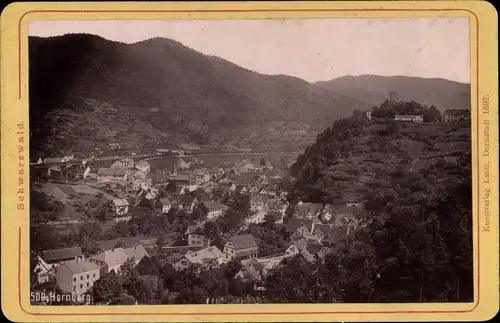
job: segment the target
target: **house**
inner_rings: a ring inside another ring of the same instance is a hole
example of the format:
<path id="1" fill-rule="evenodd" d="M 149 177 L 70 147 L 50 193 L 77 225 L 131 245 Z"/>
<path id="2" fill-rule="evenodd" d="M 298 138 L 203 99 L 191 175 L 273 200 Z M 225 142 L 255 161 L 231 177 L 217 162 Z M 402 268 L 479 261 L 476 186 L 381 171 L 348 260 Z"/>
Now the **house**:
<path id="1" fill-rule="evenodd" d="M 204 201 L 203 204 L 207 210 L 207 218 L 210 219 L 218 217 L 222 215 L 226 208 L 226 206 L 212 201 Z"/>
<path id="2" fill-rule="evenodd" d="M 135 190 L 146 189 L 150 187 L 152 183 L 152 182 L 151 178 L 148 178 L 146 173 L 144 171 L 136 170 L 128 170 L 127 175 L 127 177 L 131 184 L 133 189 Z"/>
<path id="3" fill-rule="evenodd" d="M 269 197 L 265 195 L 259 194 L 251 197 L 250 202 L 250 207 L 251 211 L 256 212 L 258 212 L 264 210 L 267 206 L 269 201 Z"/>
<path id="4" fill-rule="evenodd" d="M 155 186 L 164 187 L 168 185 L 170 178 L 167 174 L 163 173 L 158 173 L 153 176 L 152 181 Z"/>
<path id="5" fill-rule="evenodd" d="M 85 170 L 84 175 L 83 174 L 84 179 L 94 180 L 98 180 L 98 168 L 88 167 L 89 168 L 88 172 L 87 169 Z"/>
<path id="6" fill-rule="evenodd" d="M 197 184 L 199 185 L 205 183 L 209 181 L 211 177 L 209 171 L 205 169 L 196 169 L 193 173 L 194 178 Z"/>
<path id="7" fill-rule="evenodd" d="M 175 194 L 179 195 L 179 196 L 187 194 L 191 193 L 190 192 L 185 186 L 176 186 L 175 189 Z"/>
<path id="8" fill-rule="evenodd" d="M 421 115 L 395 115 L 394 118 L 395 121 L 410 122 L 419 122 L 417 123 L 423 122 L 423 116 Z"/>
<path id="9" fill-rule="evenodd" d="M 261 189 L 259 186 L 255 185 L 254 185 L 249 189 L 249 193 L 254 194 L 259 193 Z"/>
<path id="10" fill-rule="evenodd" d="M 145 173 L 151 172 L 150 171 L 151 167 L 150 163 L 145 160 L 141 160 L 143 161 L 138 161 L 135 165 L 135 167 L 136 169 L 141 171 Z"/>
<path id="11" fill-rule="evenodd" d="M 181 200 L 182 205 L 182 209 L 189 213 L 192 213 L 195 206 L 198 202 L 198 200 L 197 198 L 190 195 L 182 195 L 180 200 Z"/>
<path id="12" fill-rule="evenodd" d="M 125 182 L 127 179 L 127 169 L 123 168 L 99 168 L 97 174 L 97 178 L 98 182 L 103 183 L 116 183 Z"/>
<path id="13" fill-rule="evenodd" d="M 88 165 L 84 170 L 82 176 L 83 179 L 89 179 L 91 176 L 92 170 Z"/>
<path id="14" fill-rule="evenodd" d="M 352 226 L 357 227 L 360 221 L 359 219 L 364 210 L 356 207 L 332 207 L 332 220 L 335 226 L 351 225 Z"/>
<path id="15" fill-rule="evenodd" d="M 188 174 L 178 174 L 174 176 L 169 180 L 173 183 L 178 187 L 183 187 L 191 192 L 196 190 L 198 188 L 198 184 L 196 184 L 195 180 Z"/>
<path id="16" fill-rule="evenodd" d="M 333 214 L 333 212 L 334 206 L 330 204 L 326 204 L 323 208 L 322 212 L 320 216 L 320 220 L 324 223 L 327 223 L 331 221 Z"/>
<path id="17" fill-rule="evenodd" d="M 135 246 L 141 245 L 141 241 L 138 238 L 134 237 L 125 237 L 121 238 L 108 240 L 103 240 L 97 241 L 97 248 L 101 253 L 101 251 L 110 250 L 120 247 L 125 248 L 129 248 Z"/>
<path id="18" fill-rule="evenodd" d="M 35 275 L 36 282 L 39 284 L 45 283 L 50 281 L 54 273 L 53 267 L 45 262 L 41 257 L 37 256 L 36 257 L 36 264 L 34 269 L 33 272 Z"/>
<path id="19" fill-rule="evenodd" d="M 134 263 L 137 264 L 145 257 L 149 257 L 148 253 L 142 245 L 138 245 L 127 248 L 124 249 L 124 253 L 127 255 L 127 259 L 132 259 L 136 262 Z"/>
<path id="20" fill-rule="evenodd" d="M 327 237 L 322 240 L 322 245 L 326 247 L 333 247 L 335 246 L 352 232 L 351 228 L 347 226 L 341 226 L 339 227 L 332 227 Z"/>
<path id="21" fill-rule="evenodd" d="M 184 159 L 180 158 L 176 158 L 174 162 L 174 172 L 176 173 L 177 170 L 187 170 L 191 167 L 191 163 L 187 162 Z"/>
<path id="22" fill-rule="evenodd" d="M 267 205 L 267 209 L 269 212 L 276 213 L 280 219 L 281 218 L 282 218 L 286 211 L 287 207 L 288 206 L 286 202 L 280 199 L 276 198 L 272 199 L 269 199 Z"/>
<path id="23" fill-rule="evenodd" d="M 162 213 L 168 213 L 172 207 L 172 201 L 166 197 L 162 198 L 160 198 L 161 210 Z"/>
<path id="24" fill-rule="evenodd" d="M 214 179 L 218 178 L 224 174 L 224 169 L 223 169 L 219 167 L 215 167 L 211 169 L 210 169 L 209 173 L 210 179 L 214 180 Z"/>
<path id="25" fill-rule="evenodd" d="M 117 247 L 119 248 L 114 248 L 110 250 L 106 250 L 94 256 L 90 261 L 91 261 L 101 266 L 101 274 L 108 273 L 113 270 L 117 273 L 120 271 L 120 268 L 127 260 L 129 258 L 122 247 Z"/>
<path id="26" fill-rule="evenodd" d="M 222 252 L 215 246 L 211 246 L 197 251 L 189 251 L 181 258 L 174 263 L 174 268 L 179 271 L 189 268 L 190 266 L 197 265 L 201 268 L 214 268 L 224 263 L 224 256 Z"/>
<path id="27" fill-rule="evenodd" d="M 91 290 L 94 284 L 100 277 L 100 267 L 96 264 L 83 259 L 79 259 L 66 262 L 56 269 L 56 284 L 63 292 L 72 294 L 73 295 L 81 295 Z"/>
<path id="28" fill-rule="evenodd" d="M 116 198 L 112 200 L 112 207 L 116 214 L 119 215 L 123 215 L 127 213 L 128 213 L 129 208 L 129 204 L 127 200 L 125 199 Z"/>
<path id="29" fill-rule="evenodd" d="M 307 261 L 312 262 L 315 260 L 315 256 L 308 251 L 307 246 L 308 245 L 305 239 L 300 239 L 292 242 L 285 252 L 285 258 L 289 258 L 301 254 Z"/>
<path id="30" fill-rule="evenodd" d="M 262 280 L 264 275 L 264 266 L 255 258 L 246 259 L 241 261 L 242 266 L 240 270 L 235 274 L 234 279 L 240 279 L 246 282 L 250 281 L 257 282 Z"/>
<path id="31" fill-rule="evenodd" d="M 235 184 L 237 183 L 232 183 L 229 187 L 229 191 L 232 192 L 233 192 L 237 189 L 238 185 Z"/>
<path id="32" fill-rule="evenodd" d="M 323 205 L 320 203 L 311 203 L 307 202 L 305 203 L 301 203 L 299 202 L 296 206 L 294 210 L 293 216 L 300 219 L 307 219 L 312 220 L 319 219 L 319 215 L 320 216 L 323 209 Z"/>
<path id="33" fill-rule="evenodd" d="M 52 268 L 56 267 L 64 262 L 74 260 L 81 259 L 85 258 L 80 247 L 73 247 L 71 248 L 62 248 L 58 249 L 46 250 L 42 251 L 42 255 L 41 257 L 46 264 Z"/>
<path id="34" fill-rule="evenodd" d="M 134 160 L 131 158 L 123 158 L 113 163 L 110 167 L 114 169 L 119 168 L 130 169 L 134 168 Z"/>
<path id="35" fill-rule="evenodd" d="M 159 190 L 157 188 L 151 187 L 147 187 L 149 188 L 143 189 L 137 194 L 138 197 L 148 199 L 146 200 L 151 200 L 155 199 L 158 195 L 159 194 Z"/>
<path id="36" fill-rule="evenodd" d="M 238 185 L 236 189 L 233 191 L 237 194 L 244 194 L 248 192 L 248 188 L 246 186 L 242 185 Z"/>
<path id="37" fill-rule="evenodd" d="M 443 117 L 443 121 L 449 123 L 456 123 L 470 120 L 470 110 L 466 109 L 449 109 L 444 112 Z"/>
<path id="38" fill-rule="evenodd" d="M 330 224 L 315 224 L 312 235 L 313 239 L 316 237 L 320 237 L 320 239 L 314 239 L 320 243 L 323 238 L 328 237 L 331 230 L 332 225 Z"/>
<path id="39" fill-rule="evenodd" d="M 258 254 L 258 247 L 252 235 L 250 234 L 244 234 L 246 235 L 233 236 L 227 241 L 224 247 L 225 260 L 230 261 L 233 259 L 238 259 L 243 260 L 245 259 L 256 258 Z"/>
<path id="40" fill-rule="evenodd" d="M 246 160 L 242 162 L 241 162 L 238 168 L 240 172 L 249 172 L 256 171 L 256 169 L 258 169 L 251 160 Z"/>
<path id="41" fill-rule="evenodd" d="M 308 238 L 312 235 L 311 228 L 310 228 L 306 225 L 302 225 L 293 232 L 290 237 L 290 240 L 293 241 L 301 239 Z"/>

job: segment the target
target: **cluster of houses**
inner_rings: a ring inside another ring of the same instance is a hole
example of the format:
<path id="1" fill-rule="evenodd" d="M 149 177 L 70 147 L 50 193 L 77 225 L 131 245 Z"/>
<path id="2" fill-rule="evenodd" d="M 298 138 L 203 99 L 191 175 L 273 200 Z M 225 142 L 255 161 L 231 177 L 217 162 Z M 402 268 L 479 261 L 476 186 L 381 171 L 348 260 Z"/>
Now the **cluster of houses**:
<path id="1" fill-rule="evenodd" d="M 135 162 L 132 158 L 124 158 L 114 162 L 109 168 L 92 168 L 84 164 L 81 177 L 94 185 L 112 187 L 117 194 L 109 203 L 116 221 L 128 221 L 138 206 L 138 197 L 151 200 L 155 214 L 167 214 L 172 210 L 181 210 L 189 214 L 198 206 L 203 206 L 206 217 L 190 226 L 182 239 L 163 247 L 176 252 L 177 258 L 168 260 L 177 271 L 196 266 L 197 270 L 216 268 L 231 261 L 239 261 L 242 266 L 234 278 L 256 282 L 262 282 L 269 270 L 278 267 L 284 259 L 301 254 L 308 261 L 321 261 L 344 238 L 361 226 L 363 203 L 356 201 L 335 205 L 305 202 L 291 206 L 280 186 L 282 176 L 269 162 L 262 159 L 257 161 L 246 160 L 225 170 L 217 167 L 206 169 L 193 166 L 193 162 L 177 158 L 171 169 L 153 169 L 147 160 Z M 38 283 L 53 282 L 64 292 L 80 295 L 89 291 L 100 277 L 113 270 L 119 273 L 121 266 L 131 258 L 137 264 L 144 259 L 150 259 L 156 247 L 156 237 L 147 239 L 127 238 L 98 242 L 98 253 L 85 258 L 80 247 L 44 251 L 36 257 L 35 277 Z M 266 214 L 273 214 L 277 228 L 283 228 L 287 234 L 288 247 L 277 254 L 265 257 L 259 254 L 258 240 L 250 234 L 244 234 L 222 237 L 226 242 L 222 248 L 218 248 L 203 231 L 204 223 L 222 217 L 229 206 L 224 205 L 225 197 L 234 194 L 248 195 L 252 215 L 246 220 L 246 224 L 264 222 Z M 287 212 L 291 207 L 293 212 Z M 125 192 L 132 194 L 119 194 Z"/>
<path id="2" fill-rule="evenodd" d="M 443 113 L 441 122 L 450 123 L 468 122 L 470 119 L 470 110 L 466 109 L 448 109 Z M 424 116 L 419 114 L 408 114 L 406 115 L 395 115 L 393 118 L 394 121 L 416 123 L 424 123 Z M 353 114 L 354 119 L 363 119 L 369 121 L 385 120 L 387 118 L 378 118 L 372 116 L 372 111 L 364 111 L 361 115 Z"/>
<path id="3" fill-rule="evenodd" d="M 115 247 L 116 241 L 111 241 L 114 245 L 100 246 L 98 253 L 90 257 L 86 258 L 83 253 L 81 248 L 77 247 L 49 250 L 45 250 L 40 254 L 35 256 L 34 276 L 36 283 L 41 284 L 51 282 L 55 282 L 56 286 L 64 293 L 75 295 L 82 295 L 91 290 L 97 280 L 104 275 L 112 271 L 119 272 L 122 265 L 128 260 L 132 260 L 136 265 L 145 257 L 150 257 L 143 244 L 135 244 L 125 247 Z"/>
<path id="4" fill-rule="evenodd" d="M 199 225 L 192 225 L 185 233 L 185 243 L 165 247 L 183 255 L 171 262 L 174 268 L 179 271 L 196 265 L 197 271 L 214 269 L 224 264 L 235 260 L 241 263 L 241 270 L 235 274 L 235 278 L 256 283 L 254 288 L 263 288 L 262 281 L 270 270 L 280 265 L 284 259 L 300 255 L 310 262 L 322 261 L 340 241 L 363 225 L 360 220 L 364 213 L 363 202 L 352 202 L 339 206 L 318 203 L 300 202 L 293 207 L 292 217 L 281 217 L 275 225 L 285 229 L 290 242 L 287 248 L 276 255 L 261 257 L 256 239 L 250 234 L 228 236 L 222 250 L 213 244 Z M 34 272 L 38 283 L 54 282 L 64 292 L 79 295 L 88 292 L 99 278 L 113 270 L 118 273 L 122 265 L 132 258 L 136 265 L 144 258 L 149 258 L 151 253 L 156 247 L 156 237 L 136 238 L 132 237 L 97 242 L 98 253 L 85 258 L 80 247 L 44 251 L 38 255 Z M 209 213 L 214 212 L 209 218 L 216 217 L 223 214 L 225 206 L 211 201 L 203 202 Z M 174 206 L 169 198 L 161 198 L 161 212 L 166 213 Z M 289 206 L 278 199 L 269 199 L 269 201 L 275 200 L 273 212 L 286 210 Z M 183 201 L 184 207 L 189 208 L 196 202 L 196 198 Z M 116 200 L 117 207 L 126 207 L 122 201 Z"/>

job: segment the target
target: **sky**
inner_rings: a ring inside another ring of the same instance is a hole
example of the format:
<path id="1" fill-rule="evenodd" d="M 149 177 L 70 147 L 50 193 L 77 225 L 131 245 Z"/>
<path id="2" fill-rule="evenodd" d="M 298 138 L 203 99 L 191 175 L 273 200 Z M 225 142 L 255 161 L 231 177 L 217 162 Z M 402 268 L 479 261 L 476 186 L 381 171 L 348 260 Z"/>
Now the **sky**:
<path id="1" fill-rule="evenodd" d="M 245 68 L 264 74 L 283 74 L 298 77 L 310 82 L 324 81 L 343 76 L 368 74 L 388 76 L 399 75 L 430 78 L 441 78 L 470 84 L 469 18 L 451 18 L 404 18 L 374 19 L 357 18 L 345 19 L 293 19 L 279 20 L 275 19 L 189 20 L 133 20 L 85 21 L 40 21 L 30 22 L 29 29 L 30 36 L 48 37 L 72 33 L 85 33 L 94 34 L 110 40 L 132 43 L 156 37 L 170 38 L 202 53 L 221 57 Z"/>

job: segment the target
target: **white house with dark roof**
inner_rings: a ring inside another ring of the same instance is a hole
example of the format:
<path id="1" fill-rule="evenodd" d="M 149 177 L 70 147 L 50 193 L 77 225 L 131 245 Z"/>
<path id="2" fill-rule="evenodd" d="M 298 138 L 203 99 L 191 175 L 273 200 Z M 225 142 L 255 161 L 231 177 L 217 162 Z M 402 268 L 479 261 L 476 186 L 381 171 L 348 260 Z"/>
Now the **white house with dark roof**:
<path id="1" fill-rule="evenodd" d="M 108 273 L 113 270 L 117 273 L 120 271 L 120 268 L 127 260 L 129 258 L 122 247 L 118 247 L 120 248 L 115 248 L 110 250 L 106 250 L 94 256 L 90 261 L 94 262 L 100 266 L 103 273 Z"/>
<path id="2" fill-rule="evenodd" d="M 36 276 L 36 281 L 38 284 L 45 283 L 51 280 L 52 276 L 53 278 L 54 271 L 53 267 L 45 262 L 40 256 L 36 256 L 36 264 L 34 269 L 33 272 Z"/>
<path id="3" fill-rule="evenodd" d="M 254 258 L 258 257 L 258 246 L 255 241 L 253 236 L 250 234 L 244 234 L 246 235 L 233 236 L 227 241 L 224 247 L 225 260 L 228 262 L 234 259 L 241 259 L 239 260 Z"/>
<path id="4" fill-rule="evenodd" d="M 168 213 L 171 209 L 173 204 L 171 200 L 169 198 L 165 197 L 161 198 L 160 197 L 161 212 L 164 213 Z"/>
<path id="5" fill-rule="evenodd" d="M 189 251 L 181 258 L 175 262 L 174 267 L 177 270 L 183 270 L 188 268 L 193 265 L 197 265 L 201 268 L 214 268 L 224 263 L 224 254 L 215 246 L 211 246 L 197 251 Z"/>
<path id="6" fill-rule="evenodd" d="M 395 115 L 394 119 L 395 121 L 410 122 L 423 122 L 423 115 Z"/>
<path id="7" fill-rule="evenodd" d="M 113 209 L 117 215 L 123 215 L 128 213 L 129 208 L 129 204 L 127 200 L 125 199 L 116 198 L 111 201 Z"/>
<path id="8" fill-rule="evenodd" d="M 210 219 L 218 217 L 222 215 L 226 208 L 226 206 L 212 201 L 206 201 L 202 203 L 204 204 L 204 205 L 207 210 L 207 218 Z"/>
<path id="9" fill-rule="evenodd" d="M 63 292 L 70 293 L 74 295 L 81 295 L 91 290 L 94 284 L 100 277 L 100 266 L 96 264 L 83 259 L 79 259 L 77 260 L 69 261 L 64 263 L 56 269 L 56 284 Z"/>
<path id="10" fill-rule="evenodd" d="M 126 181 L 127 179 L 127 169 L 125 168 L 99 168 L 97 172 L 97 181 L 101 183 L 122 183 Z"/>

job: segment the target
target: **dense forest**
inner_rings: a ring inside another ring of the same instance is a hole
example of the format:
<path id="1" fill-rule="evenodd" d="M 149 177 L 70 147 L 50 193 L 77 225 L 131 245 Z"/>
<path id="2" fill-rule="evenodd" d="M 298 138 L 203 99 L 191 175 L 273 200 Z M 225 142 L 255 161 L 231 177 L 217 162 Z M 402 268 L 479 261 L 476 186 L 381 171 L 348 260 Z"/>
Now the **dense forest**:
<path id="1" fill-rule="evenodd" d="M 300 258 L 277 270 L 268 277 L 269 296 L 272 301 L 311 302 L 473 302 L 472 209 L 470 130 L 469 125 L 429 124 L 410 125 L 391 122 L 381 125 L 366 125 L 351 118 L 338 121 L 319 135 L 315 144 L 308 148 L 291 169 L 291 174 L 296 180 L 290 184 L 290 202 L 307 201 L 330 203 L 344 199 L 343 195 L 349 187 L 356 186 L 363 193 L 360 198 L 365 201 L 366 214 L 365 225 L 339 244 L 323 263 L 311 265 Z M 465 148 L 450 150 L 459 142 L 466 142 Z M 376 111 L 388 109 L 385 103 Z M 419 167 L 421 161 L 426 161 Z"/>

